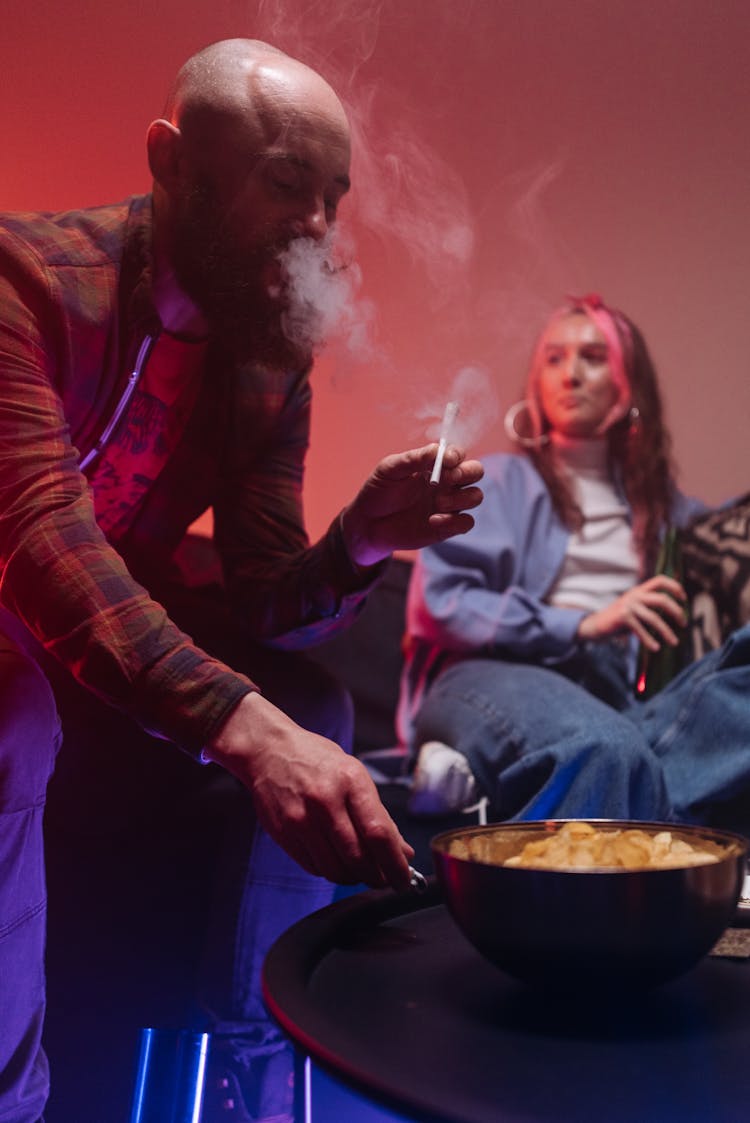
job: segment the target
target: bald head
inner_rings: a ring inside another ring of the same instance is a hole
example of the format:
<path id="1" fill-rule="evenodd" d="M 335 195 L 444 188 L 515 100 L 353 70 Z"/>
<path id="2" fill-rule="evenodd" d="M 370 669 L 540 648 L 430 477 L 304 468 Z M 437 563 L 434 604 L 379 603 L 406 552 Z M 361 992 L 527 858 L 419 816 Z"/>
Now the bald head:
<path id="1" fill-rule="evenodd" d="M 314 70 L 276 48 L 259 40 L 229 39 L 212 44 L 192 56 L 179 71 L 167 98 L 164 117 L 180 130 L 187 151 L 198 163 L 225 161 L 235 153 L 253 146 L 259 150 L 266 148 L 296 125 L 313 126 L 339 139 L 344 136 L 348 145 L 348 120 L 340 100 L 329 84 Z"/>
<path id="2" fill-rule="evenodd" d="M 266 60 L 293 60 L 279 49 L 258 40 L 242 39 L 237 38 L 213 43 L 190 57 L 180 69 L 170 89 L 164 109 L 164 115 L 175 124 L 179 124 L 184 107 L 202 103 L 219 105 L 222 101 L 228 102 L 236 93 L 236 89 Z"/>
<path id="3" fill-rule="evenodd" d="M 255 40 L 234 39 L 217 42 L 192 56 L 181 68 L 168 95 L 164 117 L 151 123 L 148 136 L 149 163 L 154 177 L 154 232 L 157 302 L 164 324 L 176 324 L 175 306 L 191 320 L 179 330 L 201 330 L 193 309 L 214 329 L 243 332 L 250 312 L 261 325 L 273 324 L 283 312 L 283 280 L 279 258 L 297 238 L 321 242 L 335 220 L 339 203 L 349 186 L 350 137 L 346 113 L 336 93 L 316 71 L 271 46 Z"/>

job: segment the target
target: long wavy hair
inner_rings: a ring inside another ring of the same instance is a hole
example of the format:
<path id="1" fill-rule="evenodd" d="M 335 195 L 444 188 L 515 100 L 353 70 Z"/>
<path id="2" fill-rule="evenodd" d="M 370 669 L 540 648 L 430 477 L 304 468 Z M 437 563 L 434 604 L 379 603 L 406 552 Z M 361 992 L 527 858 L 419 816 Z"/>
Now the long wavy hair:
<path id="1" fill-rule="evenodd" d="M 609 307 L 596 295 L 572 299 L 549 318 L 547 326 L 562 316 L 580 314 L 588 316 L 602 332 L 608 342 L 610 367 L 619 397 L 606 428 L 610 468 L 613 478 L 622 488 L 633 513 L 633 532 L 644 575 L 652 571 L 664 527 L 668 524 L 676 485 L 670 435 L 665 425 L 656 369 L 642 334 L 635 324 L 619 310 Z M 560 471 L 551 442 L 545 438 L 550 426 L 543 414 L 539 389 L 539 377 L 544 356 L 542 331 L 533 352 L 526 387 L 527 412 L 524 433 L 517 429 L 524 448 L 545 482 L 558 515 L 570 529 L 579 529 L 583 517 L 564 474 Z"/>

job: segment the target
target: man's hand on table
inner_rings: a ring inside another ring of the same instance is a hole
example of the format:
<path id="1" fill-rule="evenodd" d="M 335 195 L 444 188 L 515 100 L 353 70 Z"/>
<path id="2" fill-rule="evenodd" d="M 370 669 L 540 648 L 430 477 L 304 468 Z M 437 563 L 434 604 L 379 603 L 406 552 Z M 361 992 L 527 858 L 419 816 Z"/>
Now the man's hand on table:
<path id="1" fill-rule="evenodd" d="M 243 783 L 251 793 L 260 823 L 272 838 L 305 869 L 342 885 L 361 882 L 377 888 L 389 886 L 402 891 L 409 886 L 409 863 L 414 853 L 388 814 L 365 767 L 330 740 L 303 729 L 258 693 L 246 694 L 203 755 L 221 765 Z"/>

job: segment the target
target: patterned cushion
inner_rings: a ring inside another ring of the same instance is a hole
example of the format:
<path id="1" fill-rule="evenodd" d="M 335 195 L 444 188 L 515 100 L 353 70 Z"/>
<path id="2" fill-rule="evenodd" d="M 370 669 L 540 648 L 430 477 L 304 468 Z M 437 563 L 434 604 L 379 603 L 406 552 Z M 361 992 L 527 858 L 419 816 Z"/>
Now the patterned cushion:
<path id="1" fill-rule="evenodd" d="M 750 492 L 729 507 L 701 516 L 680 534 L 684 582 L 691 608 L 690 643 L 694 659 L 720 646 L 731 632 L 750 619 Z"/>

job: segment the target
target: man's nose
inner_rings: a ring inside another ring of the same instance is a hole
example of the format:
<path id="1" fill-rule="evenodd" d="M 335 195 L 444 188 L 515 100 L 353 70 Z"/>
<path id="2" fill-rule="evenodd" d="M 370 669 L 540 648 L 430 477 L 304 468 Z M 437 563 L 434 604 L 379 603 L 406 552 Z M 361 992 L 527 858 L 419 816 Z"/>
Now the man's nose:
<path id="1" fill-rule="evenodd" d="M 299 231 L 301 235 L 318 241 L 323 239 L 327 233 L 329 224 L 326 215 L 326 206 L 322 199 L 311 204 L 299 221 Z"/>

